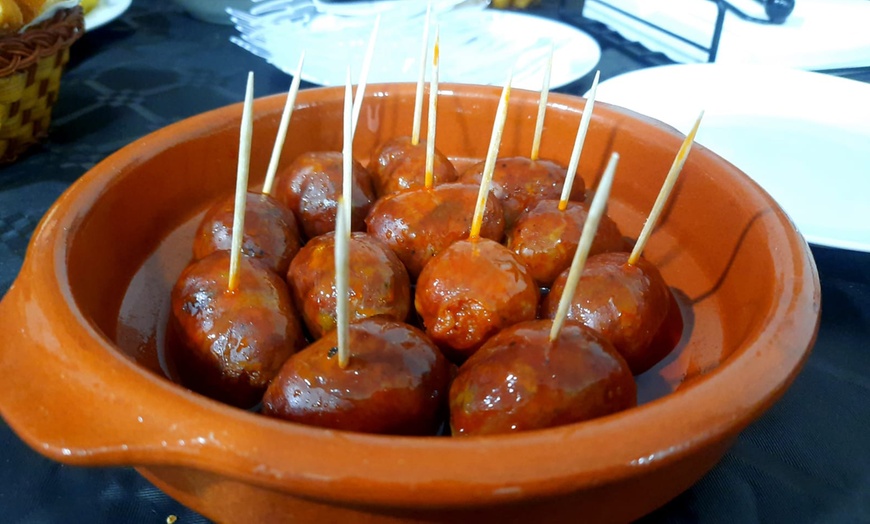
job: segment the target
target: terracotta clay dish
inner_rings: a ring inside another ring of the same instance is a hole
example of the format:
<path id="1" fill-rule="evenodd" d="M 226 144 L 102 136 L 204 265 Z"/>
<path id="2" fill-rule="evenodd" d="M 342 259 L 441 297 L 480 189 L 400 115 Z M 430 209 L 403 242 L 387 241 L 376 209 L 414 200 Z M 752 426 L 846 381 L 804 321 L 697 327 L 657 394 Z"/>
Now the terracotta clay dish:
<path id="1" fill-rule="evenodd" d="M 190 257 L 193 234 L 204 209 L 233 190 L 241 104 L 181 121 L 134 143 L 106 159 L 73 185 L 47 213 L 31 242 L 22 271 L 0 305 L 0 413 L 17 434 L 34 449 L 55 460 L 76 465 L 132 465 L 166 493 L 213 519 L 230 522 L 381 522 L 424 521 L 523 522 L 544 521 L 625 522 L 654 510 L 693 484 L 721 458 L 740 431 L 770 407 L 793 381 L 814 342 L 819 320 L 820 290 L 815 264 L 805 242 L 774 201 L 736 168 L 699 145 L 692 150 L 667 210 L 643 255 L 658 267 L 674 293 L 684 321 L 670 334 L 680 342 L 665 360 L 638 377 L 638 407 L 587 422 L 511 435 L 484 437 L 388 437 L 321 429 L 272 419 L 202 397 L 175 383 L 163 351 L 171 287 Z M 621 154 L 608 212 L 624 234 L 636 238 L 683 137 L 669 126 L 601 102 L 595 109 L 578 174 L 593 188 L 612 150 Z M 438 147 L 461 168 L 483 159 L 499 96 L 498 88 L 442 84 L 439 102 Z M 283 155 L 283 166 L 305 151 L 341 150 L 342 87 L 300 92 Z M 370 85 L 355 143 L 355 158 L 367 159 L 375 146 L 410 129 L 415 85 Z M 550 98 L 541 156 L 567 165 L 584 100 L 554 93 Z M 262 182 L 285 97 L 278 96 L 256 100 L 251 172 L 253 185 Z M 500 155 L 524 155 L 532 140 L 538 93 L 513 91 Z"/>

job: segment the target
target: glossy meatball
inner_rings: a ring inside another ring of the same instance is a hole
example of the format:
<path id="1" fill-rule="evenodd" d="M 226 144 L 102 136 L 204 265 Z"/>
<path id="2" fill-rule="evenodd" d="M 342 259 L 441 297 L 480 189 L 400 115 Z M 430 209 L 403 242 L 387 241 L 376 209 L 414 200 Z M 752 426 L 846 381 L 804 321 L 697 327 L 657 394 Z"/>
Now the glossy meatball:
<path id="1" fill-rule="evenodd" d="M 170 336 L 174 343 L 170 344 L 170 352 L 183 384 L 197 392 L 238 407 L 247 408 L 258 403 L 268 384 L 288 358 L 304 344 L 303 331 L 285 283 L 279 276 L 258 262 L 242 257 L 240 261 L 240 281 L 236 291 L 228 291 L 229 251 L 217 251 L 193 263 L 184 270 L 172 290 L 171 299 Z"/>
<path id="2" fill-rule="evenodd" d="M 625 361 L 607 340 L 589 328 L 575 323 L 565 323 L 556 341 L 549 341 L 552 320 L 536 320 L 513 325 L 503 330 L 487 341 L 461 368 L 451 386 L 449 396 L 451 427 L 454 435 L 483 435 L 540 429 L 587 420 L 617 412 L 636 405 L 636 386 L 632 374 Z"/>
<path id="3" fill-rule="evenodd" d="M 288 360 L 263 397 L 263 414 L 300 423 L 336 429 L 373 433 L 416 435 L 434 434 L 440 426 L 445 409 L 447 391 L 451 373 L 450 364 L 429 339 L 417 328 L 382 317 L 363 319 L 350 325 L 350 357 L 346 369 L 338 367 L 337 334 L 333 331 Z"/>
<path id="4" fill-rule="evenodd" d="M 629 252 L 599 254 L 588 259 L 567 314 L 568 319 L 585 324 L 600 333 L 609 340 L 625 359 L 634 374 L 639 374 L 653 366 L 671 351 L 674 347 L 652 344 L 669 314 L 673 302 L 670 291 L 655 266 L 644 259 L 639 259 L 636 264 L 628 265 Z M 553 319 L 567 279 L 567 269 L 556 280 L 542 306 L 542 316 Z"/>
<path id="5" fill-rule="evenodd" d="M 417 278 L 425 265 L 435 256 L 453 243 L 469 236 L 478 193 L 478 187 L 465 184 L 445 184 L 429 189 L 422 188 L 399 193 L 383 198 L 376 202 L 366 220 L 368 232 L 389 246 L 404 264 L 413 280 Z M 501 240 L 504 230 L 504 224 L 501 206 L 496 199 L 487 199 L 480 236 L 497 241 Z"/>
<path id="6" fill-rule="evenodd" d="M 423 188 L 425 184 L 426 149 L 426 140 L 419 141 L 417 145 L 413 145 L 410 137 L 398 137 L 383 144 L 374 151 L 369 166 L 375 191 L 381 197 L 410 189 Z M 433 185 L 454 182 L 458 177 L 458 173 L 449 159 L 436 149 L 433 160 Z"/>
<path id="7" fill-rule="evenodd" d="M 410 306 L 410 283 L 407 271 L 392 251 L 376 239 L 363 233 L 353 233 L 349 245 L 349 288 L 350 300 L 349 313 L 351 321 L 381 315 L 400 321 L 407 319 Z M 303 247 L 291 263 L 287 276 L 293 298 L 311 335 L 316 339 L 335 328 L 336 318 L 335 261 L 335 238 L 333 232 L 315 238 Z"/>
<path id="8" fill-rule="evenodd" d="M 342 193 L 342 177 L 343 171 L 342 152 L 308 152 L 297 157 L 291 165 L 277 174 L 274 193 L 277 199 L 289 207 L 296 217 L 306 238 L 311 238 L 335 230 L 336 203 L 338 198 Z M 365 229 L 364 219 L 376 198 L 369 173 L 363 166 L 354 160 L 352 176 L 352 197 L 351 230 L 360 231 Z"/>
<path id="9" fill-rule="evenodd" d="M 506 244 L 526 265 L 539 285 L 549 287 L 560 273 L 570 266 L 578 245 L 580 237 L 588 215 L 588 208 L 585 203 L 569 202 L 565 210 L 559 210 L 559 200 L 542 200 L 533 204 L 531 208 L 519 216 L 512 229 L 508 232 Z M 602 252 L 624 251 L 627 247 L 623 237 L 616 224 L 604 214 L 600 220 L 589 254 L 591 256 Z"/>
<path id="10" fill-rule="evenodd" d="M 260 193 L 248 192 L 246 196 L 245 223 L 242 247 L 242 251 L 245 256 L 259 260 L 272 270 L 280 274 L 285 273 L 292 259 L 301 247 L 300 233 L 293 213 L 286 207 L 270 196 Z M 227 251 L 231 249 L 235 204 L 233 195 L 220 201 L 205 213 L 195 235 L 193 249 L 195 259 L 201 259 L 215 251 Z"/>
<path id="11" fill-rule="evenodd" d="M 491 336 L 510 325 L 535 318 L 539 299 L 539 290 L 525 266 L 504 246 L 488 239 L 458 241 L 443 251 L 425 266 L 418 280 L 415 298 L 416 309 L 423 321 L 427 334 L 452 358 L 463 360 L 472 354 Z"/>
<path id="12" fill-rule="evenodd" d="M 543 199 L 559 199 L 566 176 L 566 169 L 552 161 L 544 160 L 533 161 L 524 157 L 497 158 L 492 180 L 491 194 L 501 202 L 504 209 L 506 228 L 510 229 L 520 214 L 536 202 Z M 459 182 L 480 185 L 485 162 L 481 162 L 470 167 L 460 175 Z M 571 200 L 582 202 L 585 198 L 583 179 L 577 176 L 572 186 Z"/>

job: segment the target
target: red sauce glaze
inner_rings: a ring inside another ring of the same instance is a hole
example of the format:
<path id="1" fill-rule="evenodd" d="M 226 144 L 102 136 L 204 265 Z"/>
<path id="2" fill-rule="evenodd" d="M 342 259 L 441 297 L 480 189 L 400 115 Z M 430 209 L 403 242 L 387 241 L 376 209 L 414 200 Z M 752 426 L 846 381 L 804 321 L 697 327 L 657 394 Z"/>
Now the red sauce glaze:
<path id="1" fill-rule="evenodd" d="M 268 389 L 263 400 L 263 413 L 269 416 L 321 427 L 370 433 L 421 435 L 434 435 L 443 420 L 451 371 L 450 364 L 429 339 L 417 328 L 381 317 L 362 320 L 350 325 L 350 358 L 346 369 L 338 367 L 337 334 L 333 331 L 289 359 Z"/>
<path id="2" fill-rule="evenodd" d="M 564 211 L 558 209 L 559 200 L 542 200 L 533 204 L 531 208 L 519 216 L 512 229 L 508 232 L 506 245 L 526 264 L 538 284 L 542 286 L 549 287 L 560 273 L 570 266 L 578 245 L 581 233 L 588 215 L 588 206 L 584 203 L 570 202 Z M 627 248 L 626 243 L 616 224 L 604 214 L 601 219 L 590 250 L 590 256 L 604 252 L 623 251 Z"/>
<path id="3" fill-rule="evenodd" d="M 242 257 L 240 261 L 240 280 L 238 288 L 233 292 L 228 291 L 229 252 L 218 251 L 190 265 L 184 270 L 172 290 L 170 325 L 171 337 L 176 343 L 170 345 L 170 353 L 183 384 L 197 392 L 237 407 L 248 408 L 259 402 L 267 386 L 286 360 L 305 343 L 303 331 L 285 284 L 279 276 L 257 261 Z"/>
<path id="4" fill-rule="evenodd" d="M 425 265 L 435 256 L 453 243 L 469 236 L 478 193 L 477 186 L 455 183 L 437 186 L 431 189 L 417 189 L 391 195 L 377 201 L 366 219 L 368 232 L 389 246 L 404 264 L 413 280 L 417 278 Z M 504 231 L 504 224 L 501 206 L 496 199 L 487 199 L 481 231 L 481 237 L 501 241 Z"/>
<path id="5" fill-rule="evenodd" d="M 307 239 L 335 230 L 336 203 L 338 198 L 342 193 L 342 152 L 307 152 L 297 157 L 292 164 L 277 174 L 274 193 L 277 199 L 286 205 L 293 211 Z M 359 162 L 353 161 L 351 229 L 355 231 L 365 230 L 364 220 L 376 198 L 369 173 Z"/>
<path id="6" fill-rule="evenodd" d="M 248 192 L 246 196 L 245 223 L 242 247 L 242 251 L 245 256 L 258 259 L 275 272 L 282 274 L 286 272 L 292 259 L 301 247 L 300 233 L 293 213 L 286 207 L 270 196 L 260 193 Z M 194 259 L 201 259 L 215 251 L 227 251 L 231 249 L 235 205 L 233 195 L 219 202 L 207 211 L 196 232 L 193 247 Z"/>
<path id="7" fill-rule="evenodd" d="M 503 204 L 506 228 L 510 229 L 518 216 L 535 202 L 542 199 L 559 199 L 566 176 L 566 169 L 552 161 L 544 160 L 533 161 L 524 157 L 498 158 L 493 175 L 491 194 Z M 471 166 L 460 175 L 459 182 L 480 186 L 485 161 Z M 570 200 L 582 202 L 585 198 L 585 189 L 583 180 L 578 175 L 573 183 Z"/>
<path id="8" fill-rule="evenodd" d="M 514 325 L 500 332 L 485 343 L 460 369 L 450 388 L 449 399 L 452 433 L 457 436 L 499 434 L 545 428 L 578 422 L 618 412 L 636 405 L 636 386 L 632 374 L 625 361 L 607 340 L 589 328 L 575 323 L 566 323 L 555 341 L 549 342 L 550 320 L 535 320 Z"/>
<path id="9" fill-rule="evenodd" d="M 407 272 L 401 262 L 392 251 L 378 240 L 364 233 L 353 233 L 349 246 L 349 290 L 350 296 L 349 313 L 351 321 L 381 315 L 400 321 L 406 320 L 410 307 L 410 282 Z M 287 276 L 293 298 L 311 335 L 316 339 L 334 329 L 336 324 L 335 247 L 334 232 L 311 239 L 300 251 L 291 263 Z"/>
<path id="10" fill-rule="evenodd" d="M 372 176 L 373 185 L 378 196 L 383 197 L 397 192 L 425 187 L 426 141 L 421 139 L 416 146 L 411 143 L 411 137 L 397 137 L 381 145 L 373 152 L 369 166 Z M 433 164 L 433 185 L 454 182 L 458 177 L 458 173 L 449 159 L 436 149 Z"/>
<path id="11" fill-rule="evenodd" d="M 655 266 L 642 258 L 634 265 L 627 265 L 629 253 L 621 252 L 600 254 L 588 259 L 567 314 L 567 318 L 584 324 L 597 331 L 610 341 L 625 359 L 634 374 L 640 374 L 654 365 L 672 350 L 673 346 L 663 347 L 652 343 L 668 315 L 673 302 L 670 291 Z M 542 316 L 553 319 L 567 278 L 567 270 L 557 278 L 542 305 Z"/>
<path id="12" fill-rule="evenodd" d="M 456 241 L 428 263 L 421 273 L 416 287 L 415 306 L 425 326 L 427 334 L 451 357 L 462 361 L 472 354 L 491 336 L 510 325 L 535 318 L 540 292 L 528 270 L 511 251 L 495 241 L 483 239 Z"/>

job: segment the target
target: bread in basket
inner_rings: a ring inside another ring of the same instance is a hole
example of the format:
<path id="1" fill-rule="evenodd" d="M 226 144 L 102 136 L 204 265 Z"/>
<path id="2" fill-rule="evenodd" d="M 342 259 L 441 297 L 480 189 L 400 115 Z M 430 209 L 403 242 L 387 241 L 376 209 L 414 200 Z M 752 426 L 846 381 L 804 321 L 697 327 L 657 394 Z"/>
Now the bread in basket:
<path id="1" fill-rule="evenodd" d="M 0 163 L 10 163 L 31 146 L 35 144 L 47 134 L 54 104 L 57 100 L 62 72 L 69 58 L 69 48 L 84 32 L 84 19 L 81 7 L 57 9 L 45 20 L 29 23 L 47 9 L 37 0 L 0 0 Z"/>

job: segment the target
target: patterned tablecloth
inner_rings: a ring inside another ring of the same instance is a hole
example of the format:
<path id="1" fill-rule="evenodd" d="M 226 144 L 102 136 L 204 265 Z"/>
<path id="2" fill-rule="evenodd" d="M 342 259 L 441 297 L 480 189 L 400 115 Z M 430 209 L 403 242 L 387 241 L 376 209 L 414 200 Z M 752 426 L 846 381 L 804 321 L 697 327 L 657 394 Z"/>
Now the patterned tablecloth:
<path id="1" fill-rule="evenodd" d="M 643 523 L 870 523 L 870 282 L 870 254 L 813 247 L 822 282 L 823 312 L 818 342 L 803 372 L 781 401 L 745 431 L 719 465 L 691 489 L 645 519 Z M 168 0 L 137 0 L 121 18 L 84 36 L 73 48 L 72 61 L 64 77 L 50 139 L 13 165 L 0 168 L 0 294 L 4 294 L 20 269 L 27 243 L 39 219 L 68 186 L 104 157 L 134 140 L 179 119 L 241 100 L 247 70 L 256 72 L 256 96 L 285 92 L 291 78 L 227 41 L 234 29 L 193 20 Z M 181 524 L 207 523 L 205 518 L 177 504 L 129 468 L 86 468 L 67 466 L 43 458 L 22 443 L 0 420 L 0 521 L 7 523 L 161 523 L 174 514 Z M 602 78 L 667 60 L 627 44 L 600 26 L 594 34 L 602 46 Z M 580 95 L 590 86 L 590 75 L 560 90 Z M 542 14 L 552 14 L 551 3 L 544 2 Z"/>

